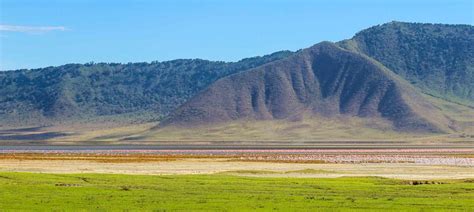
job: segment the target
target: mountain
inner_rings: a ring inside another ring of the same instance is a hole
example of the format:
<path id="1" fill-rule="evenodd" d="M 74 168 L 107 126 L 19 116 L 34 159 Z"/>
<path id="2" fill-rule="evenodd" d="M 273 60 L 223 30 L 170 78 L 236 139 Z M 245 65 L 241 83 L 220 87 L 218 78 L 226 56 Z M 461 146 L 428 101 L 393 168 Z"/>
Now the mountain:
<path id="1" fill-rule="evenodd" d="M 83 65 L 79 64 L 70 64 L 57 67 L 50 67 L 38 69 L 0 72 L 0 124 L 5 126 L 44 125 L 54 124 L 60 122 L 76 122 L 80 120 L 92 120 L 101 117 L 116 117 L 120 120 L 131 121 L 149 121 L 158 120 L 165 116 L 198 92 L 219 78 L 289 56 L 293 53 L 286 50 L 261 57 L 254 57 L 231 63 L 210 61 L 197 59 L 189 60 L 182 59 L 164 62 L 117 64 L 91 63 Z"/>
<path id="2" fill-rule="evenodd" d="M 364 54 L 378 61 L 391 70 L 421 89 L 425 93 L 438 97 L 472 106 L 474 105 L 474 27 L 469 25 L 424 24 L 416 23 L 391 22 L 386 24 L 375 26 L 357 33 L 352 39 L 337 43 L 342 47 L 360 53 Z"/>
<path id="3" fill-rule="evenodd" d="M 414 134 L 452 133 L 471 132 L 474 124 L 474 27 L 469 25 L 456 25 L 392 22 L 362 30 L 350 39 L 334 43 L 324 42 L 296 52 L 283 51 L 261 57 L 248 58 L 237 62 L 218 62 L 196 59 L 191 60 L 183 59 L 164 62 L 117 64 L 96 63 L 75 64 L 37 69 L 0 72 L 0 140 L 15 138 L 31 138 L 41 135 L 63 139 L 66 134 L 73 140 L 89 139 L 94 140 L 108 139 L 125 140 L 175 140 L 179 138 L 193 141 L 195 135 L 203 135 L 197 139 L 207 139 L 212 135 L 214 140 L 245 138 L 249 140 L 298 139 L 352 138 L 363 134 L 363 139 Z M 107 125 L 124 122 L 113 134 L 87 134 L 90 129 L 94 130 L 97 122 Z M 52 126 L 53 128 L 34 128 L 37 126 Z M 18 132 L 12 128 L 24 128 Z"/>
<path id="4" fill-rule="evenodd" d="M 381 117 L 392 121 L 395 128 L 401 130 L 439 132 L 449 132 L 449 120 L 442 115 L 430 102 L 425 100 L 417 91 L 406 82 L 370 59 L 359 54 L 345 50 L 332 43 L 324 42 L 307 49 L 301 50 L 294 55 L 253 69 L 226 77 L 217 81 L 179 108 L 166 120 L 160 125 L 191 126 L 213 123 L 220 123 L 244 119 L 259 120 L 280 119 L 295 120 L 302 119 L 306 115 L 316 115 L 326 117 L 331 117 L 339 115 L 365 117 Z"/>

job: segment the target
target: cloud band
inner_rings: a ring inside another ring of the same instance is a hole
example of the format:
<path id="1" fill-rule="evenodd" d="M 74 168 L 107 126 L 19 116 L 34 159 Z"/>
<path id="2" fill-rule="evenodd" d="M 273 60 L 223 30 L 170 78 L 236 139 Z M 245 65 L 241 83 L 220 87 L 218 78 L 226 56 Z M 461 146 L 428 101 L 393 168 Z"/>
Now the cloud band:
<path id="1" fill-rule="evenodd" d="M 67 30 L 67 28 L 62 26 L 26 26 L 6 25 L 0 25 L 0 31 L 16 32 L 31 33 L 43 33 L 53 31 L 63 31 Z"/>

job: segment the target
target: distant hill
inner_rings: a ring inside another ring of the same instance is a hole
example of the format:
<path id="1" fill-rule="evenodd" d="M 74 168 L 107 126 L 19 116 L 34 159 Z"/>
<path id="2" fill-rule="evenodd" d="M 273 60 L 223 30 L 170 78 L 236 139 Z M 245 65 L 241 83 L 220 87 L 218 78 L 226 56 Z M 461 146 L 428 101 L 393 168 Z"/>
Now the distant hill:
<path id="1" fill-rule="evenodd" d="M 201 135 L 213 134 L 218 141 L 223 135 L 233 139 L 249 130 L 248 139 L 258 140 L 260 135 L 272 139 L 284 135 L 286 140 L 291 140 L 297 134 L 300 141 L 315 127 L 332 130 L 331 133 L 318 132 L 312 134 L 314 139 L 345 131 L 345 139 L 359 134 L 353 130 L 369 129 L 364 138 L 377 134 L 381 139 L 386 135 L 406 133 L 445 133 L 471 130 L 474 123 L 474 27 L 469 25 L 424 24 L 392 22 L 363 30 L 350 39 L 334 43 L 324 42 L 296 52 L 283 51 L 261 57 L 254 57 L 235 62 L 218 62 L 196 59 L 184 59 L 162 62 L 118 64 L 96 63 L 67 65 L 37 69 L 0 72 L 0 128 L 6 129 L 4 138 L 12 138 L 12 128 L 16 128 L 55 125 L 59 135 L 73 126 L 94 128 L 92 122 L 109 123 L 123 122 L 127 124 L 161 122 L 156 128 L 143 130 L 139 134 L 127 133 L 126 139 L 151 139 L 160 137 L 172 140 L 178 129 L 186 129 L 180 134 L 185 138 L 193 137 L 185 130 L 194 127 L 192 135 L 204 126 L 215 127 Z M 274 134 L 257 133 L 266 125 L 272 125 Z M 118 133 L 106 138 L 115 139 L 124 138 L 125 134 Z M 332 120 L 337 129 L 328 127 L 323 124 Z M 212 133 L 226 128 L 224 133 Z M 166 136 L 156 135 L 165 132 Z M 239 127 L 242 123 L 248 127 Z"/>
<path id="2" fill-rule="evenodd" d="M 469 25 L 424 24 L 416 23 L 391 22 L 386 24 L 375 26 L 357 33 L 352 39 L 340 42 L 339 45 L 350 50 L 365 54 L 380 62 L 388 68 L 421 89 L 426 93 L 446 99 L 474 106 L 474 27 Z"/>
<path id="3" fill-rule="evenodd" d="M 125 121 L 155 121 L 168 114 L 195 94 L 219 78 L 289 56 L 293 53 L 289 51 L 282 51 L 261 57 L 254 57 L 231 63 L 210 61 L 197 59 L 183 59 L 164 62 L 117 64 L 98 63 L 94 64 L 70 64 L 57 67 L 50 67 L 38 69 L 0 72 L 0 125 L 46 125 L 64 121 L 72 122 L 100 117 L 121 115 Z M 123 115 L 129 113 L 134 113 L 128 117 Z"/>
<path id="4" fill-rule="evenodd" d="M 392 121 L 395 128 L 401 130 L 439 132 L 449 131 L 449 120 L 442 116 L 431 103 L 423 99 L 420 94 L 407 83 L 397 78 L 391 73 L 364 56 L 345 50 L 329 42 L 323 42 L 312 47 L 301 51 L 290 57 L 220 79 L 174 112 L 162 125 L 194 126 L 204 124 L 226 122 L 243 119 L 265 120 L 272 119 L 285 119 L 289 121 L 301 119 L 306 115 L 316 115 L 327 117 L 339 115 L 365 117 L 382 117 Z"/>

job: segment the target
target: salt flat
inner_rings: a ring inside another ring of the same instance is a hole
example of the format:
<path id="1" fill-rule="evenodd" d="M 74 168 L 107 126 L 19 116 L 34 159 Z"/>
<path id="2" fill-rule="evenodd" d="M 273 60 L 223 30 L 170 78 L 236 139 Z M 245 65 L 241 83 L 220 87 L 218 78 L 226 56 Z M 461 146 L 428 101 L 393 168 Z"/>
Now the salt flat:
<path id="1" fill-rule="evenodd" d="M 15 172 L 56 173 L 103 173 L 126 174 L 155 175 L 188 174 L 203 174 L 224 173 L 234 175 L 276 177 L 296 177 L 333 178 L 345 176 L 372 176 L 402 179 L 455 179 L 474 178 L 474 167 L 429 165 L 406 163 L 371 163 L 349 164 L 329 164 L 307 163 L 253 162 L 231 161 L 224 158 L 211 158 L 197 159 L 189 158 L 170 161 L 128 162 L 103 162 L 87 160 L 34 160 L 4 159 L 0 160 L 0 171 Z"/>

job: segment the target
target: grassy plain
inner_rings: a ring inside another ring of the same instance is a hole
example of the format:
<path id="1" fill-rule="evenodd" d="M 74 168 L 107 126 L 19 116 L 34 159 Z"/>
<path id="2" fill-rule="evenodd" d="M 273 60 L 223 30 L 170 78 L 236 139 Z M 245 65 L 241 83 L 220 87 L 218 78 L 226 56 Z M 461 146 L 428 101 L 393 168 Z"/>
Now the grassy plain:
<path id="1" fill-rule="evenodd" d="M 35 131 L 24 131 L 20 130 L 14 131 L 2 130 L 19 139 L 12 139 L 11 143 L 28 142 L 59 144 L 135 144 L 139 143 L 148 144 L 154 144 L 158 142 L 179 141 L 184 142 L 207 141 L 211 142 L 215 141 L 266 142 L 285 142 L 326 141 L 407 141 L 414 143 L 434 143 L 466 141 L 472 141 L 474 137 L 474 131 L 466 129 L 457 133 L 445 134 L 429 134 L 401 132 L 394 131 L 386 121 L 379 119 L 370 119 L 340 117 L 331 119 L 327 118 L 310 118 L 293 122 L 282 120 L 238 121 L 224 124 L 199 126 L 191 128 L 180 128 L 174 127 L 156 128 L 158 122 L 144 124 L 117 126 L 98 125 L 94 128 L 81 126 L 55 126 L 41 128 Z M 43 139 L 42 134 L 61 134 L 51 138 Z M 6 142 L 10 139 L 0 137 L 0 141 Z M 458 122 L 467 126 L 469 122 Z M 34 140 L 35 134 L 38 139 Z"/>
<path id="2" fill-rule="evenodd" d="M 46 127 L 34 132 L 25 131 L 11 132 L 12 136 L 28 136 L 27 139 L 21 139 L 11 140 L 12 143 L 27 142 L 58 144 L 131 144 L 144 143 L 154 144 L 158 142 L 179 141 L 184 142 L 205 141 L 214 142 L 212 141 L 268 142 L 272 141 L 279 142 L 332 141 L 394 141 L 427 142 L 472 141 L 473 137 L 461 137 L 463 133 L 447 134 L 427 134 L 400 132 L 393 131 L 388 124 L 382 120 L 366 120 L 359 118 L 347 118 L 341 117 L 337 119 L 307 119 L 295 122 L 290 122 L 283 120 L 253 121 L 239 121 L 217 125 L 209 125 L 190 128 L 183 128 L 169 127 L 156 129 L 155 126 L 159 123 L 151 123 L 116 127 L 98 126 L 94 129 L 78 126 L 71 127 L 65 126 Z M 61 136 L 46 139 L 28 139 L 36 135 L 49 134 L 47 133 L 66 134 Z"/>
<path id="3" fill-rule="evenodd" d="M 215 175 L 184 175 L 150 176 L 94 174 L 41 174 L 5 172 L 0 174 L 0 208 L 7 210 L 33 210 L 37 211 L 64 210 L 181 210 L 209 210 L 220 211 L 225 210 L 238 211 L 261 210 L 315 210 L 319 209 L 354 210 L 391 210 L 396 211 L 405 210 L 409 211 L 426 210 L 459 210 L 470 211 L 474 210 L 474 180 L 416 181 L 407 181 L 372 177 L 360 178 L 342 178 L 326 179 L 304 178 L 275 178 L 230 176 L 221 174 Z"/>

